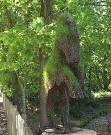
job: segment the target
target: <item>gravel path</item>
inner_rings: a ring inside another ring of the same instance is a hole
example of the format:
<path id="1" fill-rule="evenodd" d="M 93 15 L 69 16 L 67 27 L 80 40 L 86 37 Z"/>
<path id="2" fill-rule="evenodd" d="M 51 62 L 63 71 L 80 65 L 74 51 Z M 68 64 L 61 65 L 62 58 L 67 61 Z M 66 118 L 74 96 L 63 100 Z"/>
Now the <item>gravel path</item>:
<path id="1" fill-rule="evenodd" d="M 108 114 L 95 119 L 90 122 L 85 128 L 92 129 L 96 131 L 97 131 L 98 135 L 111 135 L 111 113 L 108 113 Z"/>
<path id="2" fill-rule="evenodd" d="M 7 127 L 7 123 L 5 111 L 3 108 L 3 106 L 2 97 L 0 95 L 0 135 L 8 135 Z"/>

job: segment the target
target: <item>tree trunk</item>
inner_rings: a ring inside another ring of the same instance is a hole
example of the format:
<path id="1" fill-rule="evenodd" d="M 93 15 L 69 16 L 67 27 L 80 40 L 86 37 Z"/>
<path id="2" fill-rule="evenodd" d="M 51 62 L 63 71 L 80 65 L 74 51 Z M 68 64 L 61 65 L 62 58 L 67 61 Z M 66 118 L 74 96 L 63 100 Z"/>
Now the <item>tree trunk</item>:
<path id="1" fill-rule="evenodd" d="M 44 20 L 45 24 L 47 24 L 51 23 L 52 17 L 52 0 L 41 0 L 41 13 L 40 13 L 43 18 L 44 16 Z"/>
<path id="2" fill-rule="evenodd" d="M 14 105 L 17 105 L 19 111 L 21 112 L 22 104 L 22 99 L 21 101 L 22 97 L 22 91 L 21 87 L 17 73 L 14 71 L 11 73 L 11 86 L 13 90 L 13 101 Z"/>
<path id="3" fill-rule="evenodd" d="M 44 86 L 43 74 L 43 70 L 45 62 L 45 59 L 44 58 L 42 49 L 40 48 L 39 54 L 40 60 L 39 58 L 40 62 L 40 111 L 41 117 L 40 124 L 42 127 L 47 126 L 48 122 L 47 110 L 46 106 L 47 108 L 47 95 Z M 41 16 L 45 19 L 44 20 L 45 25 L 49 24 L 51 21 L 52 5 L 52 0 L 41 0 L 41 14 L 40 12 Z"/>
<path id="4" fill-rule="evenodd" d="M 46 103 L 47 105 L 47 96 L 44 86 L 43 74 L 44 60 L 41 48 L 39 51 L 39 55 L 40 59 L 39 57 L 40 65 L 40 123 L 41 127 L 45 127 L 47 125 L 48 121 L 47 114 L 47 110 L 46 105 L 47 107 Z"/>

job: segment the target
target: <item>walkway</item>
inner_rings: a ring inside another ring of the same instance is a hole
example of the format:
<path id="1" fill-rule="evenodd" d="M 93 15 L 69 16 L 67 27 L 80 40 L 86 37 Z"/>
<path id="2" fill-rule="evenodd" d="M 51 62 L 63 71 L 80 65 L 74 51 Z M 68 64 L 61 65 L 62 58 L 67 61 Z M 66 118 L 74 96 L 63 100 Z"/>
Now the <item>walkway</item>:
<path id="1" fill-rule="evenodd" d="M 8 135 L 7 126 L 6 116 L 5 112 L 3 108 L 3 98 L 0 94 L 0 135 Z"/>
<path id="2" fill-rule="evenodd" d="M 99 116 L 101 117 L 96 118 L 89 123 L 86 127 L 87 128 L 97 131 L 98 135 L 111 135 L 111 113 L 109 113 L 103 116 Z"/>

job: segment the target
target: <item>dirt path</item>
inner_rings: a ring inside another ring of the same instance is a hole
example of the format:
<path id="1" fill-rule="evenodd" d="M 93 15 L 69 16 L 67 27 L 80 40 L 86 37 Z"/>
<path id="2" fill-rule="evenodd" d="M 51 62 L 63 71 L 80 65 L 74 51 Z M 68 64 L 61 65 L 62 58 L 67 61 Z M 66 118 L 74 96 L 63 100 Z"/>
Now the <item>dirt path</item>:
<path id="1" fill-rule="evenodd" d="M 8 135 L 7 127 L 7 123 L 5 111 L 3 108 L 3 101 L 1 95 L 0 98 L 0 135 Z"/>
<path id="2" fill-rule="evenodd" d="M 86 127 L 87 128 L 92 129 L 96 131 L 97 131 L 98 135 L 111 135 L 111 113 L 108 113 L 108 114 L 95 119 L 90 122 Z"/>

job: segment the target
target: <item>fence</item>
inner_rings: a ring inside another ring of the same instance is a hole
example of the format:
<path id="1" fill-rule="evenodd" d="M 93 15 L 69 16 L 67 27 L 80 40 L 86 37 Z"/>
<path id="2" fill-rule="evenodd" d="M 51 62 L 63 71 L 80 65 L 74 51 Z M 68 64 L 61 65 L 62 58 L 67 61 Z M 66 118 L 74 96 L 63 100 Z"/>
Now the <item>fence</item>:
<path id="1" fill-rule="evenodd" d="M 23 119 L 17 110 L 16 106 L 12 105 L 12 104 L 4 95 L 3 104 L 4 102 L 4 107 L 6 110 L 7 115 L 8 129 L 9 135 L 33 135 L 32 132 Z"/>

